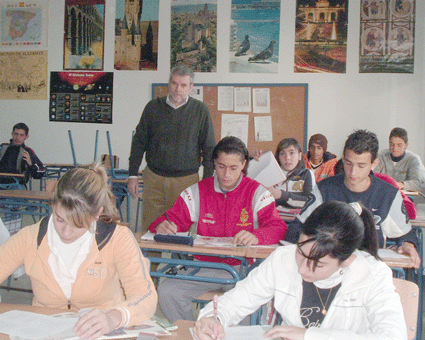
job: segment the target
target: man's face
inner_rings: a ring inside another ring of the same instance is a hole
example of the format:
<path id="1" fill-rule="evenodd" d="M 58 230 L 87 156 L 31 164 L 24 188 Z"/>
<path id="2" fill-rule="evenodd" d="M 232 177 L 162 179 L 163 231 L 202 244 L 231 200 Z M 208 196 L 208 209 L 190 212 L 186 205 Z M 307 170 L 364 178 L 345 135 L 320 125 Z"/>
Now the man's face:
<path id="1" fill-rule="evenodd" d="M 311 143 L 311 145 L 309 147 L 310 156 L 311 160 L 314 164 L 317 164 L 321 162 L 323 158 L 324 152 L 325 152 L 322 146 L 316 143 Z"/>
<path id="2" fill-rule="evenodd" d="M 228 154 L 224 152 L 220 152 L 217 159 L 214 161 L 216 173 L 219 184 L 221 190 L 225 191 L 229 191 L 235 188 L 237 184 L 240 177 L 242 171 L 246 163 L 245 159 L 242 163 L 240 154 Z"/>
<path id="3" fill-rule="evenodd" d="M 399 157 L 403 155 L 408 146 L 408 143 L 404 142 L 404 141 L 402 138 L 398 137 L 391 137 L 389 143 L 390 147 L 390 151 L 393 157 Z"/>
<path id="4" fill-rule="evenodd" d="M 12 133 L 12 143 L 16 145 L 22 145 L 28 138 L 29 137 L 23 129 L 15 129 Z"/>
<path id="5" fill-rule="evenodd" d="M 179 105 L 183 103 L 186 99 L 193 88 L 193 84 L 191 84 L 189 75 L 182 76 L 174 75 L 169 83 L 169 97 L 171 102 L 175 105 Z"/>
<path id="6" fill-rule="evenodd" d="M 369 176 L 370 172 L 375 166 L 377 162 L 377 158 L 373 163 L 372 160 L 372 155 L 369 151 L 361 154 L 356 154 L 354 151 L 347 149 L 344 154 L 343 160 L 345 176 L 345 183 L 348 188 L 353 191 L 357 191 L 361 192 L 366 190 L 370 186 Z"/>

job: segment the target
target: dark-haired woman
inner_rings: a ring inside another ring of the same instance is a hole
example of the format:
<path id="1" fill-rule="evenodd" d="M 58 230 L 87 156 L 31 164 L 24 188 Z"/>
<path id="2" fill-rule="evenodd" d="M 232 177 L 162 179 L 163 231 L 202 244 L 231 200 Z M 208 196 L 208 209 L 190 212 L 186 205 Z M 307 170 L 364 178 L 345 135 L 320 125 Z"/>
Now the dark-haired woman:
<path id="1" fill-rule="evenodd" d="M 379 339 L 384 340 L 407 339 L 407 333 L 400 299 L 393 286 L 391 270 L 377 257 L 377 241 L 376 232 L 371 213 L 357 203 L 346 203 L 331 201 L 321 205 L 311 214 L 302 227 L 302 231 L 298 244 L 282 247 L 273 252 L 258 268 L 254 269 L 246 279 L 238 283 L 235 288 L 218 299 L 218 314 L 219 324 L 215 327 L 212 304 L 207 305 L 200 314 L 193 332 L 198 340 L 224 339 L 224 327 L 235 324 L 273 298 L 276 311 L 280 313 L 282 322 L 266 333 L 266 337 L 290 340 L 347 339 L 353 340 L 368 339 Z"/>

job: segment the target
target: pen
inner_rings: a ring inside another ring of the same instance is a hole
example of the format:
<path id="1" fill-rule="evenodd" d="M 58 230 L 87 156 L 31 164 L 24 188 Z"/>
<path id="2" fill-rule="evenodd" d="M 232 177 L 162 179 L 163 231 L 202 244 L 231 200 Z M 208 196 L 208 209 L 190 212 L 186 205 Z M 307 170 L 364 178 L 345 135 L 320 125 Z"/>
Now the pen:
<path id="1" fill-rule="evenodd" d="M 170 219 L 169 218 L 167 213 L 164 214 L 167 220 L 170 224 L 171 226 L 172 223 Z M 176 234 L 176 232 L 173 232 L 173 234 Z"/>
<path id="2" fill-rule="evenodd" d="M 218 335 L 218 328 L 217 330 L 218 324 L 218 295 L 214 295 L 213 299 L 214 313 L 214 320 L 213 335 L 216 339 Z"/>

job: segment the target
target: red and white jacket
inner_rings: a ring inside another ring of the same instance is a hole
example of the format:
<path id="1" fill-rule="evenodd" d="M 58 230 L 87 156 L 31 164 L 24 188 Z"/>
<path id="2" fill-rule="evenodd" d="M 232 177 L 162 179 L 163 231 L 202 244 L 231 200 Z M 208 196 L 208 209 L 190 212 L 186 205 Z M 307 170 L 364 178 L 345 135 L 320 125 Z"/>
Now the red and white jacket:
<path id="1" fill-rule="evenodd" d="M 197 229 L 197 235 L 216 237 L 232 237 L 242 230 L 247 230 L 257 237 L 260 245 L 275 244 L 285 238 L 287 227 L 277 212 L 274 198 L 268 190 L 256 181 L 242 175 L 236 187 L 232 190 L 225 193 L 220 189 L 216 176 L 205 179 L 191 186 L 183 191 L 171 209 L 166 212 L 169 219 L 177 225 L 179 232 L 184 232 L 189 230 L 193 223 L 198 222 Z M 156 226 L 166 219 L 165 214 L 154 221 L 149 228 L 151 232 L 156 232 Z M 214 257 L 208 261 L 218 261 Z"/>

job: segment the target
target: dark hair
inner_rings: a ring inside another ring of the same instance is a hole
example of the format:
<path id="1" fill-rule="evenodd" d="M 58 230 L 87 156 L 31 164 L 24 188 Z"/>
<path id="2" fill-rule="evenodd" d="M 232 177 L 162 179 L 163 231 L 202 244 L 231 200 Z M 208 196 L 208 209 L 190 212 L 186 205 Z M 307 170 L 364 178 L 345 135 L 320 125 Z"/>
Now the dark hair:
<path id="1" fill-rule="evenodd" d="M 406 130 L 402 128 L 398 127 L 395 128 L 391 130 L 389 138 L 391 139 L 393 137 L 398 137 L 402 139 L 405 143 L 408 143 L 408 135 Z"/>
<path id="2" fill-rule="evenodd" d="M 334 169 L 335 175 L 341 174 L 345 173 L 343 163 L 342 157 L 341 159 L 339 159 L 335 165 Z"/>
<path id="3" fill-rule="evenodd" d="M 296 139 L 292 138 L 287 138 L 282 140 L 281 140 L 278 145 L 275 153 L 275 157 L 277 161 L 280 166 L 282 165 L 280 162 L 279 157 L 279 153 L 283 150 L 291 146 L 295 146 L 294 147 L 299 153 L 303 154 L 302 148 L 300 144 Z M 303 159 L 303 157 L 301 157 L 301 159 L 295 169 L 301 168 L 305 167 Z"/>
<path id="4" fill-rule="evenodd" d="M 246 159 L 246 163 L 242 171 L 245 175 L 247 173 L 247 169 L 249 160 L 249 153 L 243 141 L 236 137 L 232 136 L 228 136 L 221 139 L 215 147 L 212 154 L 212 161 L 218 159 L 220 153 L 223 152 L 227 154 L 236 154 L 240 155 L 241 160 L 242 164 Z"/>
<path id="5" fill-rule="evenodd" d="M 24 123 L 20 122 L 22 123 L 18 123 L 13 126 L 12 132 L 13 132 L 17 129 L 20 129 L 25 131 L 26 135 L 28 135 L 29 131 L 29 130 L 28 126 Z"/>
<path id="6" fill-rule="evenodd" d="M 376 134 L 366 130 L 357 130 L 351 134 L 348 138 L 345 144 L 343 154 L 345 156 L 346 151 L 350 150 L 359 155 L 367 152 L 371 153 L 371 162 L 375 161 L 378 155 L 379 146 L 379 142 Z"/>
<path id="7" fill-rule="evenodd" d="M 194 74 L 193 70 L 185 65 L 180 65 L 173 67 L 170 72 L 169 81 L 169 83 L 174 75 L 182 76 L 186 76 L 186 75 L 190 77 L 190 84 L 193 84 L 194 82 Z"/>
<path id="8" fill-rule="evenodd" d="M 323 257 L 327 255 L 339 260 L 340 263 L 349 258 L 356 249 L 363 250 L 369 253 L 378 260 L 378 239 L 373 216 L 369 210 L 361 204 L 356 202 L 351 204 L 356 206 L 362 210 L 360 215 L 350 204 L 338 201 L 328 201 L 319 206 L 307 219 L 301 228 L 301 232 L 309 238 L 305 241 L 297 243 L 298 247 L 310 242 L 315 242 L 307 257 L 309 261 L 313 261 L 313 268 L 316 268 L 318 261 Z"/>

